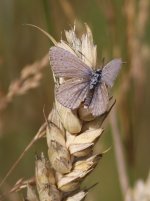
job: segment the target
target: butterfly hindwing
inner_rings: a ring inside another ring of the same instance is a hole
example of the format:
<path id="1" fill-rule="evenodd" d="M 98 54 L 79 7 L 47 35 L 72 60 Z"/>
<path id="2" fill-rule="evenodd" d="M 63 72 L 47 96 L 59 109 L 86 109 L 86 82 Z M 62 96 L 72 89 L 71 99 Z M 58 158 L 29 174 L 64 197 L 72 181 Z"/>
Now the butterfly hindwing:
<path id="1" fill-rule="evenodd" d="M 107 88 L 105 84 L 103 83 L 100 84 L 95 87 L 95 89 L 91 103 L 89 107 L 90 108 L 93 115 L 94 116 L 99 116 L 103 114 L 105 112 L 106 112 L 108 106 L 109 98 Z"/>
<path id="2" fill-rule="evenodd" d="M 111 61 L 107 64 L 106 64 L 102 70 L 102 81 L 106 83 L 106 85 L 112 87 L 116 78 L 118 74 L 120 69 L 121 69 L 122 60 L 120 59 L 115 59 Z"/>
<path id="3" fill-rule="evenodd" d="M 87 81 L 76 79 L 69 79 L 59 86 L 57 90 L 56 88 L 56 99 L 64 106 L 71 109 L 75 109 L 78 108 L 81 102 L 84 101 L 85 98 L 88 92 L 89 88 L 89 82 Z"/>

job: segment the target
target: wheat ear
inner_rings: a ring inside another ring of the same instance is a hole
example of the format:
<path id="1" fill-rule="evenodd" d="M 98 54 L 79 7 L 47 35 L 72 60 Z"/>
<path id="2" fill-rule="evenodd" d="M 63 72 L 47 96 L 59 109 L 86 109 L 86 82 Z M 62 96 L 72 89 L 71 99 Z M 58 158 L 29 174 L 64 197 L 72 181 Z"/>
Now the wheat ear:
<path id="1" fill-rule="evenodd" d="M 99 117 L 95 118 L 87 108 L 81 107 L 74 111 L 64 107 L 60 103 L 55 100 L 54 106 L 46 122 L 47 126 L 46 131 L 46 137 L 48 148 L 48 158 L 47 160 L 43 153 L 36 157 L 35 168 L 35 181 L 38 194 L 38 197 L 30 184 L 27 185 L 27 199 L 30 201 L 36 200 L 45 201 L 47 200 L 52 201 L 59 201 L 63 200 L 70 201 L 79 201 L 85 198 L 89 189 L 81 189 L 81 183 L 94 169 L 102 157 L 104 153 L 94 153 L 93 149 L 97 141 L 101 136 L 104 130 L 100 127 L 109 113 L 115 102 L 111 99 L 107 111 Z M 86 33 L 82 35 L 81 39 L 78 39 L 75 33 L 75 27 L 69 31 L 65 31 L 67 42 L 62 40 L 55 45 L 77 54 L 88 66 L 95 67 L 97 54 L 96 47 L 93 43 L 93 39 L 91 31 L 89 27 L 85 25 L 86 29 Z M 56 80 L 54 76 L 55 83 L 61 84 L 63 79 Z"/>

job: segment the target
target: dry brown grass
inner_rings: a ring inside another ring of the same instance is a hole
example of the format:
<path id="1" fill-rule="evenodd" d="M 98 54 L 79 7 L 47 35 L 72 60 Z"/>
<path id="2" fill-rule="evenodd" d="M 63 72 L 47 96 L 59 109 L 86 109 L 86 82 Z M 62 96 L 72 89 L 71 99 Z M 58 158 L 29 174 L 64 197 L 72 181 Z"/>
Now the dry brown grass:
<path id="1" fill-rule="evenodd" d="M 8 90 L 7 94 L 1 97 L 0 102 L 0 112 L 6 109 L 7 105 L 12 102 L 15 96 L 18 96 L 26 94 L 29 90 L 36 88 L 39 86 L 41 78 L 42 78 L 42 72 L 44 68 L 48 66 L 49 62 L 48 54 L 41 59 L 42 60 L 36 61 L 30 65 L 24 66 L 20 74 L 20 77 L 16 79 L 13 81 L 12 82 L 9 87 Z"/>

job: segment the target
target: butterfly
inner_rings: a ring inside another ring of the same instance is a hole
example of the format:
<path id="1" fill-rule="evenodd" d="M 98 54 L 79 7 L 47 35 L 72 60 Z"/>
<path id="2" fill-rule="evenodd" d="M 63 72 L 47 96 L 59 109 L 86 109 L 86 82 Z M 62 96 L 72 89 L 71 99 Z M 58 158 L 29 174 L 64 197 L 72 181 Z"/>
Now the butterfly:
<path id="1" fill-rule="evenodd" d="M 78 108 L 83 101 L 84 107 L 89 108 L 93 116 L 99 116 L 106 112 L 109 102 L 108 87 L 112 87 L 121 67 L 122 61 L 121 59 L 113 59 L 102 68 L 94 70 L 87 65 L 78 57 L 72 53 L 60 47 L 54 46 L 50 48 L 49 54 L 50 64 L 54 73 L 56 77 L 61 78 L 59 77 L 65 78 L 65 82 L 60 85 L 56 88 L 56 100 L 65 107 L 69 108 L 73 110 Z"/>

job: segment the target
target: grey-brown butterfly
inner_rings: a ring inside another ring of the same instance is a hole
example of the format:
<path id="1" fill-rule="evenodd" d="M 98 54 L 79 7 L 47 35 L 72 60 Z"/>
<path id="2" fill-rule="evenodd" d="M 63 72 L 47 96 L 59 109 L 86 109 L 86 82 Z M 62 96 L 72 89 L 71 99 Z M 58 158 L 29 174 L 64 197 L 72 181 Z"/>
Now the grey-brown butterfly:
<path id="1" fill-rule="evenodd" d="M 64 106 L 73 110 L 79 107 L 83 101 L 84 106 L 89 108 L 94 116 L 98 116 L 106 112 L 108 106 L 109 100 L 108 90 L 107 87 L 112 87 L 121 67 L 122 61 L 121 59 L 114 59 L 108 63 L 102 68 L 95 70 L 95 71 L 87 65 L 78 57 L 72 53 L 64 49 L 59 47 L 54 46 L 50 48 L 49 57 L 50 55 L 50 63 L 53 71 L 56 77 L 61 77 L 66 78 L 65 82 L 56 88 L 56 100 Z"/>

